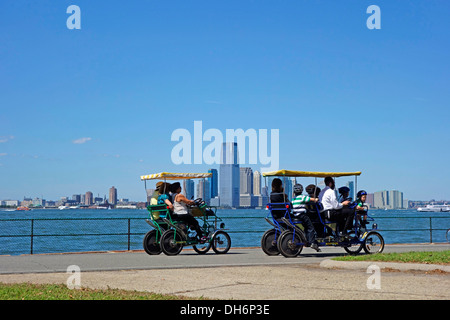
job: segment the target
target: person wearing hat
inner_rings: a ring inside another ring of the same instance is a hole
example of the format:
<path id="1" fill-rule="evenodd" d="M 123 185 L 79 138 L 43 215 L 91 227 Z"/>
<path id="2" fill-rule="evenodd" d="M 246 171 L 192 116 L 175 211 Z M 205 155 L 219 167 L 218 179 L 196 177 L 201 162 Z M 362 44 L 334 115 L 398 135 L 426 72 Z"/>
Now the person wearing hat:
<path id="1" fill-rule="evenodd" d="M 156 188 L 151 197 L 150 201 L 150 205 L 156 205 L 158 204 L 159 188 L 163 183 L 162 181 L 156 183 Z"/>
<path id="2" fill-rule="evenodd" d="M 352 201 L 352 199 L 353 198 L 349 197 L 350 190 L 351 189 L 346 186 L 345 186 L 338 188 L 339 195 L 338 199 L 339 203 L 343 203 L 342 202 L 347 200 Z"/>
<path id="3" fill-rule="evenodd" d="M 206 241 L 206 237 L 203 235 L 203 231 L 200 227 L 199 222 L 189 212 L 188 205 L 190 206 L 194 204 L 194 201 L 187 199 L 184 194 L 181 193 L 182 188 L 179 182 L 176 182 L 171 185 L 170 190 L 172 192 L 173 206 L 173 214 L 172 216 L 188 224 L 190 228 L 196 231 L 198 239 L 201 241 Z"/>

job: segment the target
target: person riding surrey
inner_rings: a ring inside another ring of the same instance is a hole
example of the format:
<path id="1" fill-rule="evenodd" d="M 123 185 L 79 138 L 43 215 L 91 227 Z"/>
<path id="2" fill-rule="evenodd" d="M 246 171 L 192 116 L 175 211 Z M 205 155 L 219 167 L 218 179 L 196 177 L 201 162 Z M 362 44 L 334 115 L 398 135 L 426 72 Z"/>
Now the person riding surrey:
<path id="1" fill-rule="evenodd" d="M 151 197 L 150 201 L 150 205 L 157 205 L 158 203 L 159 191 L 159 187 L 164 183 L 162 182 L 161 181 L 156 183 L 156 188 Z"/>
<path id="2" fill-rule="evenodd" d="M 197 220 L 190 214 L 187 205 L 193 205 L 195 202 L 186 198 L 181 192 L 182 188 L 179 182 L 176 182 L 171 185 L 171 190 L 173 198 L 174 205 L 173 217 L 174 217 L 188 224 L 190 228 L 195 230 L 200 241 L 206 241 L 206 237 L 204 236 L 199 224 Z"/>
<path id="3" fill-rule="evenodd" d="M 367 207 L 365 203 L 367 197 L 367 193 L 365 190 L 361 190 L 357 192 L 356 209 L 358 215 L 358 219 L 360 219 L 360 223 L 364 228 L 367 223 Z"/>
<path id="4" fill-rule="evenodd" d="M 351 203 L 352 199 L 350 196 L 349 198 L 350 188 L 343 186 L 338 189 L 340 195 L 338 199 L 338 200 L 341 204 L 344 201 L 349 200 Z"/>
<path id="5" fill-rule="evenodd" d="M 318 252 L 320 252 L 316 238 L 317 237 L 316 232 L 312 223 L 310 219 L 307 214 L 306 204 L 310 202 L 318 202 L 318 198 L 313 198 L 309 196 L 302 195 L 303 190 L 303 186 L 300 184 L 295 184 L 293 187 L 294 199 L 293 197 L 292 204 L 293 208 L 292 213 L 293 215 L 301 220 L 304 227 L 307 240 L 307 247 L 310 246 Z"/>
<path id="6" fill-rule="evenodd" d="M 281 179 L 277 178 L 276 178 L 272 180 L 272 191 L 270 194 L 270 203 L 290 203 L 288 196 L 284 193 L 284 189 L 283 188 Z M 284 205 L 273 205 L 272 208 L 276 210 L 272 210 L 272 213 L 276 219 L 280 219 L 281 218 L 285 215 L 286 211 L 286 206 Z"/>
<path id="7" fill-rule="evenodd" d="M 171 211 L 173 209 L 173 205 L 171 201 L 170 200 L 171 198 L 169 193 L 171 184 L 164 182 L 159 186 L 159 188 L 158 190 L 159 194 L 157 202 L 158 205 L 162 204 L 166 204 Z"/>
<path id="8" fill-rule="evenodd" d="M 343 234 L 347 234 L 347 230 L 352 227 L 354 213 L 353 210 L 346 208 L 344 211 L 344 206 L 348 206 L 350 203 L 350 201 L 346 200 L 341 203 L 338 202 L 334 188 L 335 188 L 335 183 L 333 177 L 326 177 L 324 180 L 326 187 L 320 192 L 319 196 L 319 200 L 323 206 L 323 212 L 327 218 L 338 223 L 339 231 Z"/>

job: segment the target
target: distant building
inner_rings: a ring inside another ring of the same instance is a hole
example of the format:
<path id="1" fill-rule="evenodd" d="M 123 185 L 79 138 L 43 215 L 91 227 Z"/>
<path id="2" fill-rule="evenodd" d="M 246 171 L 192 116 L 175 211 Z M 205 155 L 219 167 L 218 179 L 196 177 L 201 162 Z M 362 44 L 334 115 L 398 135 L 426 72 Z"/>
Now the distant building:
<path id="1" fill-rule="evenodd" d="M 258 171 L 254 171 L 253 174 L 253 194 L 256 196 L 261 195 L 261 173 Z"/>
<path id="2" fill-rule="evenodd" d="M 389 205 L 389 209 L 402 209 L 403 207 L 403 193 L 397 190 L 391 190 L 393 191 L 389 191 L 389 201 L 390 199 Z"/>
<path id="3" fill-rule="evenodd" d="M 210 183 L 210 194 L 211 198 L 217 197 L 218 195 L 218 171 L 215 169 L 210 169 L 207 171 L 213 175 L 208 179 Z"/>
<path id="4" fill-rule="evenodd" d="M 346 185 L 350 190 L 349 193 L 349 197 L 350 197 L 354 200 L 356 200 L 355 194 L 354 181 L 348 181 Z"/>
<path id="5" fill-rule="evenodd" d="M 240 175 L 238 159 L 238 152 L 237 143 L 233 142 L 229 143 L 222 143 L 221 158 L 221 163 L 219 169 L 219 189 L 220 205 L 227 207 L 239 207 L 239 201 Z"/>
<path id="6" fill-rule="evenodd" d="M 195 194 L 194 193 L 194 181 L 190 179 L 186 180 L 183 180 L 182 194 L 183 192 L 185 196 L 185 197 L 190 200 L 194 198 Z"/>
<path id="7" fill-rule="evenodd" d="M 208 179 L 200 179 L 197 184 L 197 198 L 202 198 L 205 202 L 205 203 L 209 205 L 210 203 L 211 196 L 210 195 L 210 183 Z"/>
<path id="8" fill-rule="evenodd" d="M 368 193 L 366 199 L 366 203 L 367 203 L 371 206 L 369 207 L 374 207 L 374 194 L 372 193 Z"/>
<path id="9" fill-rule="evenodd" d="M 93 194 L 93 193 L 89 191 L 87 193 L 86 191 L 85 198 L 85 203 L 83 204 L 90 206 L 88 205 L 92 205 L 94 203 Z"/>
<path id="10" fill-rule="evenodd" d="M 34 198 L 32 202 L 32 205 L 35 207 L 41 207 L 45 206 L 45 200 L 43 199 L 38 198 Z"/>
<path id="11" fill-rule="evenodd" d="M 374 207 L 380 209 L 402 209 L 404 208 L 403 203 L 403 193 L 397 190 L 382 190 L 384 191 L 379 191 L 374 193 L 374 198 L 373 203 L 374 201 Z"/>
<path id="12" fill-rule="evenodd" d="M 19 206 L 19 200 L 4 200 L 5 206 L 8 206 L 15 207 Z"/>
<path id="13" fill-rule="evenodd" d="M 108 202 L 113 205 L 116 205 L 117 203 L 117 190 L 114 186 L 109 189 L 109 200 Z"/>
<path id="14" fill-rule="evenodd" d="M 240 170 L 240 194 L 253 194 L 253 172 L 251 168 L 249 167 L 241 167 Z"/>

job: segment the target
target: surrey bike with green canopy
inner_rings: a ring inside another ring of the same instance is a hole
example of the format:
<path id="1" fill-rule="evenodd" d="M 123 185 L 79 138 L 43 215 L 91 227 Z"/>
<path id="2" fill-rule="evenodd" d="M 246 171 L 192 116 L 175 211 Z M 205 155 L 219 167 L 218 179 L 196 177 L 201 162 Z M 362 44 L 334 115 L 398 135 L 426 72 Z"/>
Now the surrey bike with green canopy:
<path id="1" fill-rule="evenodd" d="M 163 252 L 167 255 L 175 255 L 179 254 L 184 246 L 192 245 L 194 250 L 200 254 L 205 254 L 212 247 L 213 251 L 218 254 L 224 254 L 228 252 L 231 246 L 231 240 L 229 235 L 224 230 L 225 225 L 222 221 L 216 214 L 217 207 L 209 206 L 200 198 L 194 200 L 194 205 L 189 207 L 190 214 L 199 220 L 202 231 L 206 236 L 206 240 L 201 241 L 185 222 L 178 220 L 171 213 L 171 211 L 167 205 L 150 205 L 146 207 L 149 212 L 149 217 L 146 221 L 153 229 L 146 234 L 143 241 L 144 251 L 150 255 L 156 255 Z M 211 176 L 211 173 L 171 173 L 164 172 L 160 173 L 141 176 L 141 180 L 145 181 L 150 180 L 161 180 L 165 182 L 169 180 L 203 179 Z"/>
<path id="2" fill-rule="evenodd" d="M 352 230 L 346 235 L 340 235 L 337 227 L 337 223 L 326 218 L 321 211 L 323 208 L 320 203 L 311 203 L 306 206 L 308 216 L 313 224 L 317 237 L 318 246 L 336 246 L 343 247 L 345 251 L 351 254 L 357 254 L 363 249 L 367 254 L 383 252 L 384 246 L 384 239 L 377 230 L 377 224 L 373 224 L 371 229 L 366 228 L 367 221 L 373 221 L 375 220 L 367 215 L 367 205 L 363 213 L 367 218 L 363 224 L 359 210 L 355 210 L 356 203 L 354 202 L 348 206 L 354 210 L 354 213 Z M 296 218 L 291 215 L 291 204 L 287 198 L 285 203 L 269 203 L 267 207 L 269 211 L 266 221 L 274 227 L 266 231 L 261 240 L 261 246 L 263 251 L 269 255 L 277 255 L 280 253 L 286 257 L 295 257 L 300 254 L 303 248 L 307 243 L 302 221 Z M 311 177 L 315 178 L 314 188 L 317 189 L 317 178 L 332 177 L 355 176 L 355 190 L 357 186 L 357 178 L 362 172 L 315 172 L 284 170 L 269 172 L 262 173 L 263 177 L 283 177 L 285 186 L 287 177 Z"/>

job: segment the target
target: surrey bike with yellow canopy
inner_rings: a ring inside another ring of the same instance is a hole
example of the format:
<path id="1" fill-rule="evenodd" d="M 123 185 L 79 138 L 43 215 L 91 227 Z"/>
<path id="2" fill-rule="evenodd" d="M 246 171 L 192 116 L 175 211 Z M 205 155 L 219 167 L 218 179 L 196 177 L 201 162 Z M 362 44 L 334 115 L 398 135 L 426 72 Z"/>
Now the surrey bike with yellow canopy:
<path id="1" fill-rule="evenodd" d="M 206 240 L 200 240 L 184 221 L 179 220 L 172 213 L 167 205 L 148 205 L 149 217 L 146 221 L 153 229 L 146 234 L 143 241 L 143 245 L 145 252 L 151 255 L 156 255 L 163 252 L 167 255 L 175 255 L 179 254 L 184 246 L 192 245 L 194 250 L 200 254 L 205 254 L 212 247 L 213 251 L 218 254 L 224 254 L 228 252 L 231 246 L 231 240 L 229 235 L 224 230 L 225 225 L 222 221 L 216 214 L 217 207 L 209 206 L 200 198 L 194 200 L 194 205 L 189 207 L 190 214 L 199 220 L 200 227 L 206 236 Z M 165 181 L 170 180 L 204 179 L 210 177 L 212 173 L 171 173 L 164 172 L 155 174 L 141 176 L 141 180 L 145 181 L 150 180 L 161 180 Z"/>
<path id="2" fill-rule="evenodd" d="M 355 210 L 354 217 L 354 224 L 351 231 L 347 236 L 340 235 L 336 222 L 329 220 L 321 214 L 321 203 L 312 203 L 306 206 L 308 216 L 311 220 L 317 235 L 317 241 L 319 246 L 336 246 L 343 247 L 345 251 L 351 254 L 359 253 L 363 248 L 366 253 L 379 253 L 383 251 L 384 247 L 384 239 L 377 230 L 377 225 L 373 224 L 371 229 L 366 229 L 365 224 L 361 224 L 358 210 Z M 274 228 L 267 231 L 263 236 L 261 242 L 262 250 L 269 255 L 275 255 L 280 253 L 286 257 L 294 257 L 300 254 L 303 248 L 307 243 L 302 221 L 297 219 L 290 214 L 290 202 L 286 201 L 285 203 L 269 203 L 267 207 L 269 211 L 269 215 L 266 219 Z M 282 170 L 269 172 L 262 173 L 263 177 L 283 177 L 285 186 L 287 177 L 311 177 L 315 178 L 315 188 L 317 188 L 317 178 L 351 176 L 355 176 L 355 189 L 357 185 L 357 178 L 362 172 L 317 172 Z M 367 221 L 374 221 L 372 217 L 367 217 Z M 354 209 L 355 205 L 353 203 L 350 207 Z M 281 217 L 279 212 L 284 212 Z"/>

